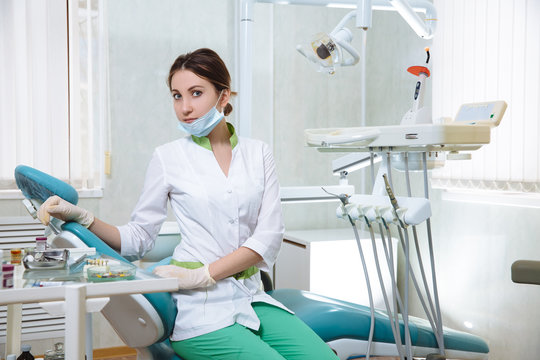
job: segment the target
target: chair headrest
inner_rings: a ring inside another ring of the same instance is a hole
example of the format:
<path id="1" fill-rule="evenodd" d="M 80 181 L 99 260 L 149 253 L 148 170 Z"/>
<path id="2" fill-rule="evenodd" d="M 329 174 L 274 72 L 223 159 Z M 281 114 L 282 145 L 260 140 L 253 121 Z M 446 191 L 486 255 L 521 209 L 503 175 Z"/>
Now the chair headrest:
<path id="1" fill-rule="evenodd" d="M 78 200 L 78 193 L 72 186 L 52 176 L 31 167 L 23 165 L 18 165 L 15 170 L 15 179 L 17 185 L 25 197 L 43 202 L 51 196 L 56 195 L 73 204 L 77 204 Z"/>

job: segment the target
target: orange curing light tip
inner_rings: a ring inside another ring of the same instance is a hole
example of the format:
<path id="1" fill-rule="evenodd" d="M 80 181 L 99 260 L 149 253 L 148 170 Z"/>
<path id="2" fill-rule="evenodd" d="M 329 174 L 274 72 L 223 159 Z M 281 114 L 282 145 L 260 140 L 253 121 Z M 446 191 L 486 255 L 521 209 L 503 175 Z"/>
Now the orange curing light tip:
<path id="1" fill-rule="evenodd" d="M 414 75 L 418 76 L 422 73 L 426 74 L 427 78 L 428 77 L 430 76 L 430 72 L 428 68 L 423 66 L 412 66 L 408 68 L 407 71 Z"/>

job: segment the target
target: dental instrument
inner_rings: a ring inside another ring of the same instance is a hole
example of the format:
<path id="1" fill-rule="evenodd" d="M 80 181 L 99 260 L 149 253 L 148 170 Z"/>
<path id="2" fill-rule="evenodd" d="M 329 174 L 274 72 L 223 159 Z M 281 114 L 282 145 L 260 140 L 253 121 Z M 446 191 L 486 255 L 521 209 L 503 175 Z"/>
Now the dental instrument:
<path id="1" fill-rule="evenodd" d="M 325 192 L 338 198 L 342 204 L 341 206 L 342 214 L 347 217 L 353 229 L 360 257 L 367 288 L 371 319 L 370 322 L 370 328 L 368 337 L 368 341 L 366 353 L 366 359 L 370 360 L 371 349 L 373 338 L 375 323 L 375 314 L 372 291 L 365 258 L 359 234 L 355 222 L 346 208 L 349 204 L 349 196 L 346 194 L 335 195 L 322 188 Z M 372 230 L 367 219 L 364 214 L 364 218 L 370 229 L 372 234 L 373 234 Z M 393 333 L 395 334 L 395 328 L 392 326 Z M 386 295 L 383 291 L 383 296 L 386 300 Z M 372 246 L 376 246 L 374 242 Z M 382 277 L 379 278 L 382 282 Z"/>

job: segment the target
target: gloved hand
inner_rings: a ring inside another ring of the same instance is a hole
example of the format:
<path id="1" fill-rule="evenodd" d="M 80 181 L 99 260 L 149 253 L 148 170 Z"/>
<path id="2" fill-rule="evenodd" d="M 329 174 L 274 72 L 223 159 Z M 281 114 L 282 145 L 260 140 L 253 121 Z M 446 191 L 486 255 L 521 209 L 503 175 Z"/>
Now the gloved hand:
<path id="1" fill-rule="evenodd" d="M 48 198 L 39 208 L 37 214 L 38 218 L 44 225 L 48 225 L 50 221 L 50 215 L 64 221 L 74 221 L 88 228 L 94 221 L 94 215 L 90 212 L 82 208 L 72 204 L 64 200 L 58 196 L 55 195 Z"/>
<path id="2" fill-rule="evenodd" d="M 210 276 L 208 264 L 196 269 L 189 269 L 173 265 L 165 265 L 163 266 L 159 266 L 154 269 L 153 273 L 161 277 L 169 278 L 173 277 L 178 279 L 178 284 L 180 289 L 189 290 L 189 289 L 204 288 L 209 287 L 216 284 L 216 281 Z"/>

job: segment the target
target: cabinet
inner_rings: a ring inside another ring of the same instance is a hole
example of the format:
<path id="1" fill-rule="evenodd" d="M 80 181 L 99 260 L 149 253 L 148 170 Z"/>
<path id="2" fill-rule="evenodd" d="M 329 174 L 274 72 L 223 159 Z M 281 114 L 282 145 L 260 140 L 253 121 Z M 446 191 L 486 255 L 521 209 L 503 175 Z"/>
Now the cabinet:
<path id="1" fill-rule="evenodd" d="M 291 288 L 310 291 L 317 294 L 364 305 L 370 305 L 364 273 L 354 233 L 352 228 L 332 229 L 287 231 L 284 236 L 282 247 L 274 268 L 274 284 L 276 289 L 285 288 Z M 385 308 L 376 268 L 371 238 L 368 232 L 359 231 L 363 252 L 366 259 L 368 272 L 376 308 Z M 381 237 L 376 234 L 376 243 L 381 270 L 387 293 L 390 297 L 391 291 L 390 274 L 382 245 Z M 397 269 L 397 239 L 392 239 L 393 248 L 394 270 Z"/>

